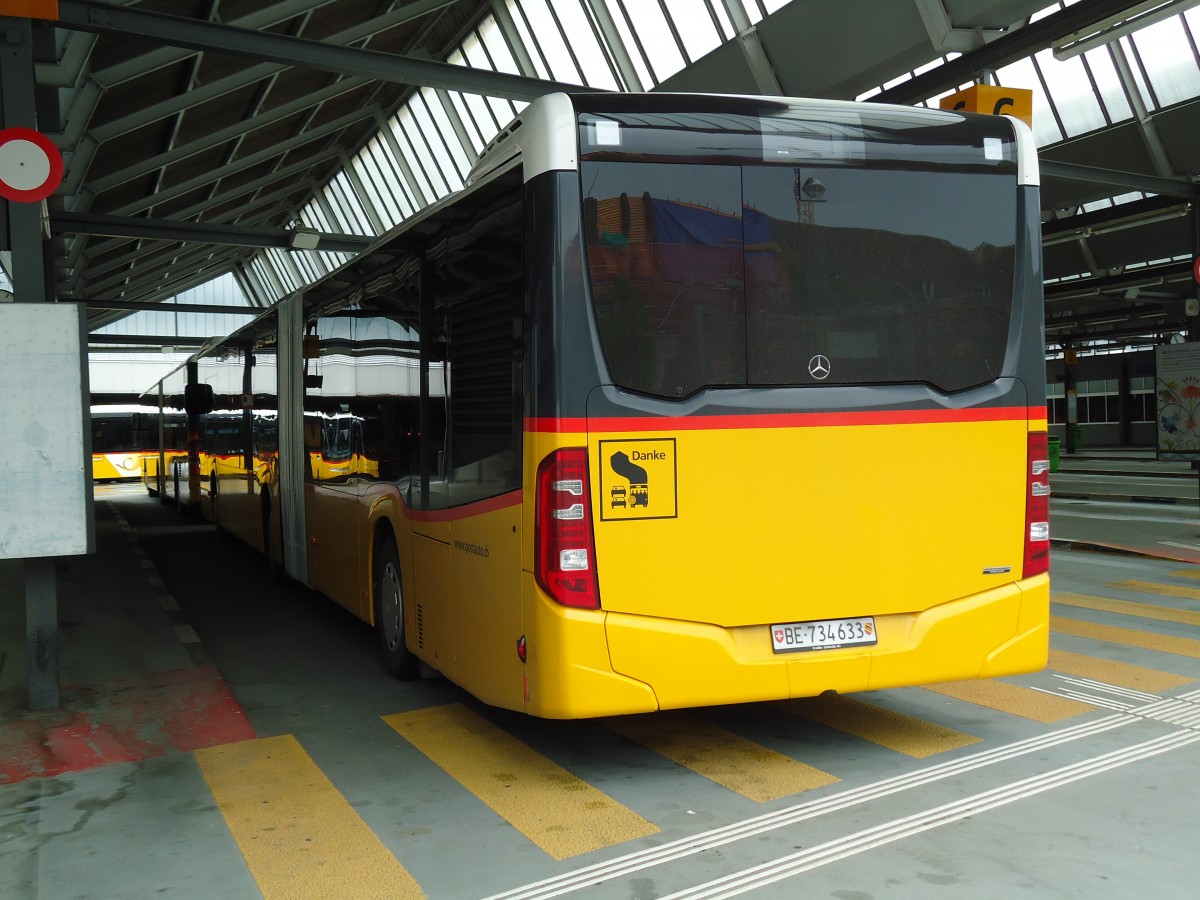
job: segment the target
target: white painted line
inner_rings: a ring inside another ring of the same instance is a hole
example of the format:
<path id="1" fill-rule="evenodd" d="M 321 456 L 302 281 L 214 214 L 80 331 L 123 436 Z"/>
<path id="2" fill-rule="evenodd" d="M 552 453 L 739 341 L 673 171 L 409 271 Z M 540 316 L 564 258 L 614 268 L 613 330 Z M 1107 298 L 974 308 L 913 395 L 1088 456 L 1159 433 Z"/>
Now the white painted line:
<path id="1" fill-rule="evenodd" d="M 180 641 L 185 644 L 200 643 L 201 639 L 190 625 L 176 625 L 175 630 Z"/>
<path id="2" fill-rule="evenodd" d="M 1187 544 L 1169 541 L 1161 541 L 1158 543 L 1168 546 L 1200 552 L 1200 546 L 1190 545 Z"/>
<path id="3" fill-rule="evenodd" d="M 160 604 L 162 609 L 168 611 L 181 611 L 181 607 L 172 595 L 160 595 Z"/>
<path id="4" fill-rule="evenodd" d="M 1055 678 L 1080 687 L 1084 687 L 1136 700 L 1142 703 L 1151 703 L 1162 700 L 1161 696 L 1106 683 L 1091 679 L 1055 674 Z"/>
<path id="5" fill-rule="evenodd" d="M 932 809 L 920 814 L 899 819 L 784 857 L 751 868 L 663 898 L 663 900 L 699 900 L 733 897 L 786 879 L 812 869 L 1024 799 L 1136 762 L 1169 752 L 1200 741 L 1200 734 L 1185 733 L 1167 735 L 1029 778 Z"/>
<path id="6" fill-rule="evenodd" d="M 485 900 L 538 900 L 560 896 L 582 888 L 794 824 L 965 773 L 969 771 L 1045 750 L 1052 747 L 1129 725 L 1141 721 L 1136 715 L 1122 714 L 1109 716 L 954 760 L 794 806 L 662 845 L 633 853 L 494 895 Z"/>
<path id="7" fill-rule="evenodd" d="M 1054 690 L 1035 686 L 1032 690 L 1066 699 L 1086 703 L 1097 707 L 1110 709 L 1119 712 L 1129 711 L 1134 708 L 1134 704 L 1105 697 L 1099 697 L 1080 691 L 1070 689 Z"/>

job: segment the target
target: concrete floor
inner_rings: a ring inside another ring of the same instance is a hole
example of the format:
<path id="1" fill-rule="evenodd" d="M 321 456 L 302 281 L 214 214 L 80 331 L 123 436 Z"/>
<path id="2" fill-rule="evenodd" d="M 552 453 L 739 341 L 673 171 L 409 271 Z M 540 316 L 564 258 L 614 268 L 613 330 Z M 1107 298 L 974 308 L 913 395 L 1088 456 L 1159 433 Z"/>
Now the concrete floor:
<path id="1" fill-rule="evenodd" d="M 440 679 L 398 684 L 381 672 L 369 629 L 307 589 L 271 585 L 261 558 L 125 485 L 97 489 L 98 554 L 58 561 L 63 708 L 27 713 L 20 563 L 0 561 L 0 897 L 149 897 L 691 897 L 984 898 L 997 897 L 1196 897 L 1196 815 L 1200 802 L 1200 569 L 1180 560 L 1199 542 L 1194 511 L 1186 502 L 1150 511 L 1127 501 L 1114 514 L 1096 486 L 1127 476 L 1072 473 L 1069 478 L 1094 478 L 1097 499 L 1055 501 L 1054 631 L 1050 669 L 1024 678 L 607 721 L 546 722 L 488 709 Z M 1072 550 L 1069 540 L 1086 547 L 1120 544 L 1121 554 Z"/>

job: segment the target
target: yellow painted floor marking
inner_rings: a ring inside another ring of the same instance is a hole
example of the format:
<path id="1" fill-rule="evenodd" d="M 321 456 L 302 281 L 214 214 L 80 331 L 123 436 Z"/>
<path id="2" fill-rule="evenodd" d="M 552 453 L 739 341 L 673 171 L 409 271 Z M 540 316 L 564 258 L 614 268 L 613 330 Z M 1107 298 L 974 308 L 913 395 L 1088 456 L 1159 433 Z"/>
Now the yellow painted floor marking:
<path id="1" fill-rule="evenodd" d="M 341 795 L 291 734 L 277 737 L 235 743 L 194 751 L 200 768 L 264 898 L 311 898 L 336 896 L 416 898 L 424 896 L 417 883 Z"/>
<path id="2" fill-rule="evenodd" d="M 793 713 L 914 758 L 923 759 L 935 754 L 963 747 L 979 742 L 980 738 L 848 697 L 832 696 L 785 701 L 777 704 Z"/>
<path id="3" fill-rule="evenodd" d="M 1181 570 L 1177 570 L 1169 573 L 1171 576 L 1188 578 L 1200 580 L 1200 565 L 1192 568 Z"/>
<path id="4" fill-rule="evenodd" d="M 1133 601 L 1129 601 L 1065 592 L 1052 595 L 1052 602 L 1076 607 L 1121 614 L 1200 627 L 1200 611 L 1178 609 Z"/>
<path id="5" fill-rule="evenodd" d="M 1185 676 L 1075 653 L 1050 649 L 1048 668 L 1066 674 L 1150 693 L 1158 693 L 1176 688 L 1195 680 Z"/>
<path id="6" fill-rule="evenodd" d="M 1129 580 L 1108 584 L 1107 586 L 1116 589 L 1164 596 L 1168 596 L 1200 601 L 1200 589 L 1174 585 L 1164 583 L 1135 580 Z"/>
<path id="7" fill-rule="evenodd" d="M 1188 638 L 1164 635 L 1052 616 L 1051 621 L 1051 633 L 1064 634 L 1131 646 L 1200 659 L 1200 640 Z"/>
<path id="8" fill-rule="evenodd" d="M 939 683 L 925 686 L 927 690 L 977 705 L 991 708 L 1013 715 L 1044 723 L 1052 723 L 1095 710 L 1094 706 L 1001 681 L 990 680 Z"/>
<path id="9" fill-rule="evenodd" d="M 603 721 L 607 727 L 728 789 L 758 802 L 766 802 L 837 782 L 839 778 L 685 713 L 667 712 L 611 718 Z"/>
<path id="10" fill-rule="evenodd" d="M 554 859 L 563 859 L 659 832 L 657 827 L 459 703 L 386 716 L 382 719 L 442 769 Z"/>

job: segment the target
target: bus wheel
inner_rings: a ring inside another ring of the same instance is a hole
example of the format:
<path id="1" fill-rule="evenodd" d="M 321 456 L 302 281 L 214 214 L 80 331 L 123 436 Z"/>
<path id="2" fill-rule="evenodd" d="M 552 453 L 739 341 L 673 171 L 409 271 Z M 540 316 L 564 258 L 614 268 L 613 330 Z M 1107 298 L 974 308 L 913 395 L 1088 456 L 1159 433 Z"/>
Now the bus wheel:
<path id="1" fill-rule="evenodd" d="M 211 473 L 210 478 L 209 493 L 212 521 L 219 535 L 223 538 L 228 539 L 230 534 L 222 527 L 220 520 L 216 473 Z"/>
<path id="2" fill-rule="evenodd" d="M 273 539 L 271 507 L 269 502 L 264 495 L 262 507 L 263 511 L 262 530 L 265 556 L 267 561 L 268 573 L 272 581 L 276 584 L 284 584 L 287 579 L 286 570 L 281 559 L 276 558 L 274 543 Z M 282 558 L 282 546 L 280 555 Z"/>
<path id="3" fill-rule="evenodd" d="M 395 677 L 404 680 L 416 679 L 419 674 L 419 660 L 405 647 L 403 589 L 398 555 L 393 536 L 388 533 L 380 543 L 375 556 L 374 591 L 374 609 L 376 629 L 380 642 L 384 668 Z"/>

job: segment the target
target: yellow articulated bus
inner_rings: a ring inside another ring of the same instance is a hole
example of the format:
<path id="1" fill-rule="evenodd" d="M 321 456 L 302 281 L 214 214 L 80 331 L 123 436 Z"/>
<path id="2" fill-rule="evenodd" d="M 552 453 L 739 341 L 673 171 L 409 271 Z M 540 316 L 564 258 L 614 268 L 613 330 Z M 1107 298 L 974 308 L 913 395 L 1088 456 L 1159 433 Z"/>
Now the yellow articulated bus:
<path id="1" fill-rule="evenodd" d="M 241 410 L 224 459 L 205 486 L 208 515 L 266 553 L 272 564 L 374 625 L 387 669 L 411 678 L 422 662 L 489 704 L 551 718 L 586 717 L 858 691 L 1037 671 L 1047 660 L 1049 593 L 1048 484 L 1037 160 L 1029 129 L 1011 118 L 841 102 L 717 96 L 552 94 L 536 101 L 483 152 L 463 190 L 408 220 L 364 253 L 193 360 L 190 384 Z M 182 392 L 183 369 L 159 387 Z"/>

